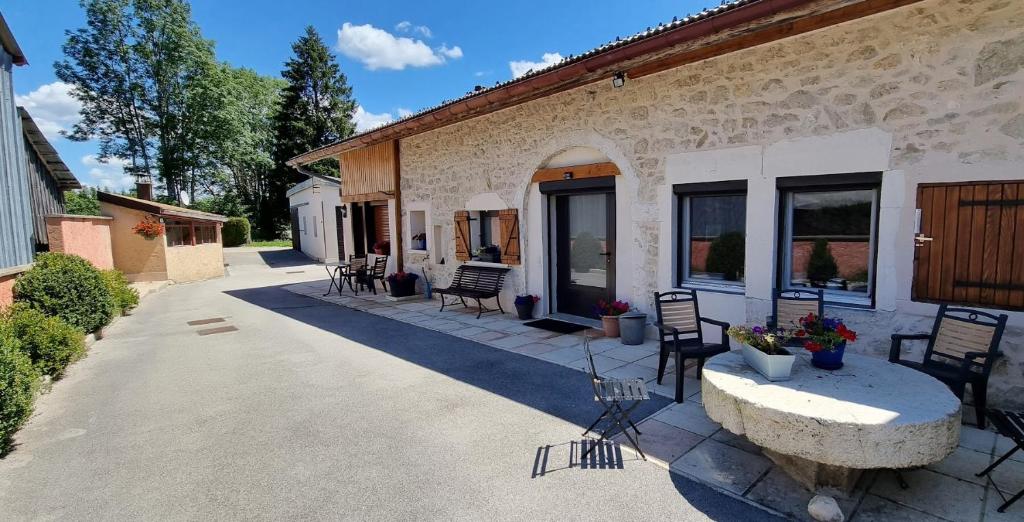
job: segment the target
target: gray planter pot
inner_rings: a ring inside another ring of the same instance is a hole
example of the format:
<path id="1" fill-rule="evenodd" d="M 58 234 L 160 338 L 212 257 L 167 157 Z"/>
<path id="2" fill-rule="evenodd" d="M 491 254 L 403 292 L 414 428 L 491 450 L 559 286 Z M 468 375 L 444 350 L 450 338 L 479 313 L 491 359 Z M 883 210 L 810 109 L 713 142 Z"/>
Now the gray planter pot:
<path id="1" fill-rule="evenodd" d="M 643 313 L 639 312 L 628 312 L 619 316 L 619 320 L 621 340 L 622 344 L 627 345 L 641 345 L 644 341 L 644 334 L 647 316 Z"/>
<path id="2" fill-rule="evenodd" d="M 770 381 L 782 381 L 790 379 L 793 364 L 795 360 L 795 356 L 790 354 L 782 355 L 769 355 L 744 343 L 742 353 L 743 357 L 748 364 Z"/>

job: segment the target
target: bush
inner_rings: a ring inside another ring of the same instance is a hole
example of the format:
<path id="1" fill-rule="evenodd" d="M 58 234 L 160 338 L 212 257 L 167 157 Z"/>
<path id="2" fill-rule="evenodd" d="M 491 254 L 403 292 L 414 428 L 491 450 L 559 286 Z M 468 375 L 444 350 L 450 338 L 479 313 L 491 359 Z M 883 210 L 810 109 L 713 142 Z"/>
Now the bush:
<path id="1" fill-rule="evenodd" d="M 251 241 L 251 227 L 249 221 L 243 217 L 232 217 L 222 227 L 223 246 L 228 247 L 233 247 L 243 245 Z"/>
<path id="2" fill-rule="evenodd" d="M 38 374 L 33 367 L 29 358 L 22 350 L 9 325 L 0 321 L 0 455 L 2 455 L 11 437 L 31 414 L 36 389 L 38 385 Z"/>
<path id="3" fill-rule="evenodd" d="M 138 305 L 139 301 L 139 295 L 137 290 L 132 287 L 123 273 L 115 269 L 102 271 L 102 275 L 113 300 L 116 315 L 122 315 L 129 311 Z"/>
<path id="4" fill-rule="evenodd" d="M 807 273 L 809 280 L 815 283 L 824 283 L 837 276 L 838 272 L 837 264 L 829 249 L 829 245 L 827 240 L 820 238 L 815 240 L 809 259 Z"/>
<path id="5" fill-rule="evenodd" d="M 743 273 L 745 261 L 745 237 L 743 233 L 737 232 L 729 232 L 720 235 L 712 241 L 709 247 L 706 265 L 707 272 L 723 274 L 723 278 L 728 281 L 739 281 Z"/>
<path id="6" fill-rule="evenodd" d="M 49 316 L 60 317 L 70 324 L 87 332 L 93 332 L 109 323 L 114 314 L 114 302 L 100 271 L 87 261 L 79 256 L 60 253 L 44 253 L 37 256 L 35 266 L 17 279 L 14 288 L 15 300 L 25 303 Z"/>
<path id="7" fill-rule="evenodd" d="M 33 309 L 22 303 L 17 303 L 4 314 L 4 318 L 13 334 L 37 371 L 41 374 L 57 378 L 61 376 L 68 365 L 77 360 L 85 353 L 84 332 L 57 317 L 48 317 L 40 311 Z"/>

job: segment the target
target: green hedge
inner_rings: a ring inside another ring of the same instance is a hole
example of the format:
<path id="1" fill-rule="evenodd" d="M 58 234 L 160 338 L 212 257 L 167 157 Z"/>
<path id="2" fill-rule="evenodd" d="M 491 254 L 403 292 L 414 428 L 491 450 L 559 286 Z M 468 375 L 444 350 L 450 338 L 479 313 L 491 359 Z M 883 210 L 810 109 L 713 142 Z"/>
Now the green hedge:
<path id="1" fill-rule="evenodd" d="M 7 322 L 8 327 L 19 342 L 22 350 L 28 355 L 33 365 L 40 374 L 48 375 L 56 379 L 62 376 L 66 367 L 83 356 L 86 350 L 83 331 L 70 325 L 58 317 L 49 317 L 38 310 L 33 309 L 22 303 L 17 303 L 4 313 L 2 319 Z"/>
<path id="2" fill-rule="evenodd" d="M 82 257 L 60 253 L 44 253 L 37 256 L 35 265 L 16 280 L 14 288 L 15 300 L 21 302 L 50 316 L 60 317 L 70 324 L 87 332 L 93 332 L 109 323 L 113 316 L 115 308 L 114 301 L 100 271 Z"/>
<path id="3" fill-rule="evenodd" d="M 115 310 L 115 315 L 123 315 L 137 306 L 139 302 L 139 296 L 138 292 L 135 288 L 131 287 L 129 282 L 123 273 L 115 269 L 101 271 L 103 278 L 114 302 Z"/>
<path id="4" fill-rule="evenodd" d="M 223 225 L 222 230 L 223 246 L 230 247 L 241 246 L 251 241 L 251 227 L 249 221 L 243 217 L 232 217 Z"/>
<path id="5" fill-rule="evenodd" d="M 4 453 L 11 436 L 31 415 L 36 389 L 39 381 L 39 375 L 32 365 L 29 357 L 24 353 L 9 324 L 0 323 L 0 456 Z"/>

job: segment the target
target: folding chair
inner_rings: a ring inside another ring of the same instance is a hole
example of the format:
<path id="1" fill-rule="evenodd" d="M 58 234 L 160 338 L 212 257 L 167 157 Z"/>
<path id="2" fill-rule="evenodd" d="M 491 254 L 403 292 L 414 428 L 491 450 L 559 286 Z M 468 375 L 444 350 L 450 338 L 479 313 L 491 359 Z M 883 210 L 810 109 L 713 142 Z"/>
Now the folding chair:
<path id="1" fill-rule="evenodd" d="M 1000 433 L 1009 438 L 1015 443 L 1015 447 L 994 462 L 981 472 L 975 475 L 979 477 L 987 475 L 1017 451 L 1024 449 L 1024 413 L 1012 412 L 990 408 L 987 412 L 988 417 Z M 1004 502 L 996 511 L 1003 513 L 1011 505 L 1024 496 L 1024 488 L 1008 500 L 997 485 L 995 489 Z M 994 484 L 989 474 L 988 480 Z"/>
<path id="2" fill-rule="evenodd" d="M 589 347 L 589 336 L 584 341 L 584 348 L 589 364 L 589 370 L 596 400 L 606 409 L 583 433 L 584 437 L 593 430 L 598 424 L 607 419 L 609 425 L 600 433 L 599 440 L 606 440 L 619 429 L 645 461 L 646 457 L 638 443 L 628 432 L 627 425 L 632 428 L 638 439 L 641 433 L 630 418 L 630 414 L 642 401 L 650 399 L 644 380 L 640 378 L 628 379 L 617 379 L 603 378 L 598 375 L 591 351 Z M 579 458 L 582 462 L 598 445 L 593 443 L 588 450 Z M 633 402 L 627 407 L 623 407 L 623 403 Z"/>

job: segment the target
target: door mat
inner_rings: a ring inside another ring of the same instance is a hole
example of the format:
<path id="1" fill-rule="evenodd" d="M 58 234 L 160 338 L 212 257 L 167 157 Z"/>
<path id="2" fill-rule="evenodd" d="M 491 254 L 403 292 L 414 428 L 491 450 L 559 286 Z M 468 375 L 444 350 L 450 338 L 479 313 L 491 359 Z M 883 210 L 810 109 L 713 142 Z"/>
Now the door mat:
<path id="1" fill-rule="evenodd" d="M 581 325 L 553 319 L 546 318 L 523 323 L 523 325 L 563 334 L 569 334 L 585 330 L 589 328 L 588 326 Z"/>

